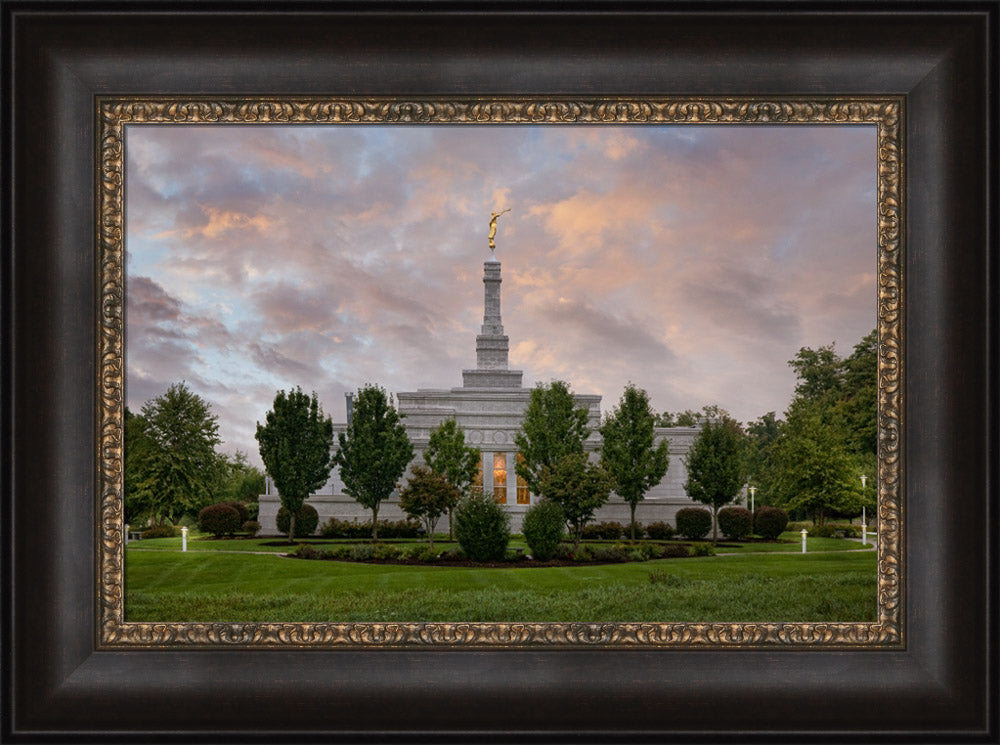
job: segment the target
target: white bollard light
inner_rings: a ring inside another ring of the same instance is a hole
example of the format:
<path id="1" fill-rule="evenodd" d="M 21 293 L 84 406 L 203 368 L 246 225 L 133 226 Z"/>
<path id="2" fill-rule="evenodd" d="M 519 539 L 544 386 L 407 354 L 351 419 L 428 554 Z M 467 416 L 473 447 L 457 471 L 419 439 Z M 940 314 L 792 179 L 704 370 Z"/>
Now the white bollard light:
<path id="1" fill-rule="evenodd" d="M 808 532 L 804 527 L 801 531 L 801 552 L 806 554 L 807 550 L 807 536 Z"/>
<path id="2" fill-rule="evenodd" d="M 127 546 L 129 542 L 129 535 L 130 525 L 126 523 L 124 526 L 124 545 Z"/>
<path id="3" fill-rule="evenodd" d="M 182 546 L 182 552 L 187 552 L 187 543 L 188 529 L 185 525 L 181 528 Z"/>
<path id="4" fill-rule="evenodd" d="M 862 525 L 862 543 L 865 547 L 867 544 L 867 526 L 864 522 Z"/>

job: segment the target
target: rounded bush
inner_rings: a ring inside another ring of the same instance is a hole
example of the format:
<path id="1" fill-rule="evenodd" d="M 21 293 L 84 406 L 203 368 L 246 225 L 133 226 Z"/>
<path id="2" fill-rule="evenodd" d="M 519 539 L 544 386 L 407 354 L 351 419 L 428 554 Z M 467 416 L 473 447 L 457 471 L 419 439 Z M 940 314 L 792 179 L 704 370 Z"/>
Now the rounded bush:
<path id="1" fill-rule="evenodd" d="M 780 534 L 785 531 L 788 524 L 788 516 L 786 511 L 776 507 L 766 506 L 762 506 L 755 511 L 754 518 L 754 533 L 767 540 L 772 540 L 777 539 Z"/>
<path id="2" fill-rule="evenodd" d="M 254 520 L 249 520 L 243 523 L 243 532 L 247 533 L 252 536 L 256 536 L 260 529 L 261 528 L 260 523 Z"/>
<path id="3" fill-rule="evenodd" d="M 742 507 L 725 507 L 718 512 L 718 518 L 719 528 L 725 538 L 729 540 L 740 540 L 750 535 L 753 531 L 753 516 L 750 511 Z"/>
<path id="4" fill-rule="evenodd" d="M 241 524 L 245 523 L 251 520 L 250 512 L 247 507 L 243 502 L 235 501 L 231 501 L 223 503 L 231 506 L 236 509 L 240 517 Z"/>
<path id="5" fill-rule="evenodd" d="M 668 540 L 674 537 L 675 531 L 673 527 L 668 523 L 661 521 L 657 521 L 648 524 L 644 529 L 648 537 L 653 540 Z"/>
<path id="6" fill-rule="evenodd" d="M 553 557 L 562 537 L 564 531 L 565 521 L 563 510 L 557 503 L 543 499 L 530 507 L 524 515 L 522 531 L 534 559 L 541 561 L 547 561 Z"/>
<path id="7" fill-rule="evenodd" d="M 160 526 L 153 526 L 146 529 L 141 534 L 143 539 L 159 538 L 166 537 L 175 537 L 175 532 L 174 527 L 169 525 L 162 525 Z"/>
<path id="8" fill-rule="evenodd" d="M 204 507 L 199 514 L 199 529 L 203 532 L 211 533 L 216 536 L 227 535 L 233 535 L 241 529 L 242 523 L 239 512 L 231 504 L 219 503 Z"/>
<path id="9" fill-rule="evenodd" d="M 317 529 L 319 518 L 317 511 L 311 505 L 305 504 L 296 512 L 294 537 L 304 537 L 312 535 Z M 290 514 L 288 510 L 282 506 L 278 511 L 276 519 L 277 528 L 280 533 L 287 535 L 289 530 Z"/>
<path id="10" fill-rule="evenodd" d="M 509 516 L 503 508 L 493 500 L 492 495 L 474 494 L 463 500 L 455 509 L 455 537 L 468 556 L 475 561 L 499 561 L 504 559 L 510 536 L 509 524 L 510 520 Z"/>
<path id="11" fill-rule="evenodd" d="M 704 508 L 688 507 L 679 510 L 676 515 L 677 532 L 689 539 L 696 540 L 703 539 L 712 530 L 712 516 L 710 511 Z"/>

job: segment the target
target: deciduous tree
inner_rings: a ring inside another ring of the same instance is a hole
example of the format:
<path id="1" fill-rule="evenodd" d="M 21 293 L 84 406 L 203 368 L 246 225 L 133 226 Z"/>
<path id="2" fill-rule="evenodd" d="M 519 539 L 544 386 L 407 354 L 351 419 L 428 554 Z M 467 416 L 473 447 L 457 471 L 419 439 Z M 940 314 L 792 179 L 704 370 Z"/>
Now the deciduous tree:
<path id="1" fill-rule="evenodd" d="M 417 465 L 412 468 L 407 485 L 400 493 L 400 507 L 407 515 L 422 522 L 426 531 L 431 548 L 433 548 L 433 536 L 436 525 L 441 516 L 454 508 L 462 497 L 462 492 L 445 477 L 424 466 Z"/>
<path id="2" fill-rule="evenodd" d="M 713 543 L 717 543 L 718 531 L 718 509 L 735 501 L 745 482 L 745 471 L 743 434 L 738 423 L 728 417 L 715 422 L 706 421 L 691 447 L 685 460 L 688 472 L 685 489 L 691 498 L 712 507 L 713 513 Z"/>
<path id="3" fill-rule="evenodd" d="M 602 462 L 612 480 L 614 491 L 628 503 L 630 508 L 630 537 L 635 541 L 635 512 L 638 502 L 644 499 L 646 492 L 661 481 L 669 466 L 669 443 L 666 439 L 655 445 L 654 438 L 655 415 L 650 405 L 648 395 L 645 390 L 639 389 L 630 383 L 626 388 L 618 405 L 605 420 L 600 429 L 602 437 L 601 456 Z"/>
<path id="4" fill-rule="evenodd" d="M 481 451 L 465 444 L 464 432 L 457 425 L 454 419 L 450 418 L 444 421 L 430 433 L 428 445 L 424 453 L 424 459 L 431 471 L 442 476 L 463 495 L 467 494 L 469 488 L 476 476 L 480 465 Z M 453 506 L 448 509 L 449 519 L 449 538 L 453 538 Z"/>
<path id="5" fill-rule="evenodd" d="M 562 381 L 555 381 L 548 385 L 538 384 L 531 392 L 521 429 L 514 437 L 521 456 L 516 466 L 516 473 L 524 479 L 532 493 L 540 494 L 540 482 L 542 471 L 547 467 L 553 466 L 563 457 L 569 455 L 584 455 L 584 442 L 591 432 L 587 425 L 589 415 L 585 408 L 576 406 L 568 385 Z"/>
<path id="6" fill-rule="evenodd" d="M 593 517 L 596 510 L 606 503 L 612 488 L 612 480 L 606 470 L 598 463 L 589 462 L 584 453 L 570 453 L 560 457 L 554 464 L 543 469 L 539 482 L 539 495 L 557 504 L 561 507 L 574 539 L 574 549 L 578 546 L 582 535 L 583 528 Z"/>
<path id="7" fill-rule="evenodd" d="M 378 511 L 381 502 L 392 494 L 414 455 L 413 447 L 402 423 L 402 417 L 395 408 L 389 395 L 380 386 L 368 385 L 357 392 L 351 421 L 346 430 L 338 435 L 339 448 L 333 459 L 339 468 L 346 493 L 372 512 L 372 540 L 377 542 Z"/>
<path id="8" fill-rule="evenodd" d="M 265 424 L 257 423 L 256 434 L 262 460 L 278 492 L 281 503 L 291 515 L 288 535 L 289 543 L 295 539 L 295 517 L 307 497 L 325 484 L 329 477 L 332 465 L 333 426 L 330 417 L 324 416 L 315 391 L 310 397 L 298 387 L 287 393 L 283 390 L 277 393 L 272 408 L 265 416 Z"/>

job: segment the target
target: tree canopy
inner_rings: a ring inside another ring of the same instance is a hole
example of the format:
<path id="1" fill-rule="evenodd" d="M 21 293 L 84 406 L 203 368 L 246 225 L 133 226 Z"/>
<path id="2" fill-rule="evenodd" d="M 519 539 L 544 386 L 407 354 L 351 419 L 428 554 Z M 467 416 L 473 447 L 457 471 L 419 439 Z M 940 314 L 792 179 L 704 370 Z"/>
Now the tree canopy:
<path id="1" fill-rule="evenodd" d="M 635 541 L 635 512 L 638 502 L 644 499 L 646 492 L 661 481 L 669 466 L 669 443 L 666 439 L 655 445 L 655 416 L 645 390 L 639 389 L 630 383 L 626 388 L 619 403 L 605 419 L 600 428 L 602 437 L 601 456 L 602 462 L 612 481 L 613 489 L 630 507 L 630 522 L 631 538 Z"/>
<path id="2" fill-rule="evenodd" d="M 359 390 L 355 399 L 351 420 L 346 431 L 338 434 L 339 448 L 333 459 L 339 469 L 345 492 L 366 508 L 372 510 L 372 540 L 377 540 L 378 511 L 381 502 L 392 494 L 414 455 L 414 451 L 402 421 L 403 416 L 397 412 L 389 395 L 380 386 L 370 385 Z"/>
<path id="3" fill-rule="evenodd" d="M 581 452 L 564 454 L 553 464 L 543 468 L 539 484 L 539 494 L 544 498 L 556 503 L 562 508 L 564 515 L 574 537 L 574 548 L 579 544 L 584 526 L 593 518 L 595 511 L 603 505 L 609 497 L 612 486 L 612 479 L 601 464 L 588 461 L 587 456 Z"/>
<path id="4" fill-rule="evenodd" d="M 216 456 L 215 448 L 220 442 L 217 420 L 208 403 L 182 383 L 172 384 L 165 393 L 146 402 L 139 416 L 127 412 L 125 426 L 125 469 L 126 511 L 132 514 L 147 512 L 156 524 L 179 518 L 182 514 L 196 512 L 210 500 L 215 476 Z"/>
<path id="5" fill-rule="evenodd" d="M 562 381 L 555 381 L 547 385 L 539 384 L 532 390 L 521 428 L 514 438 L 521 456 L 516 466 L 516 473 L 524 479 L 532 493 L 541 494 L 540 483 L 542 471 L 568 455 L 582 455 L 584 451 L 584 442 L 590 433 L 587 409 L 576 406 L 568 385 Z"/>
<path id="6" fill-rule="evenodd" d="M 454 508 L 462 497 L 462 492 L 445 477 L 424 466 L 416 465 L 412 468 L 407 485 L 400 493 L 400 507 L 409 516 L 419 520 L 423 523 L 431 548 L 433 548 L 434 529 L 440 517 Z"/>
<path id="7" fill-rule="evenodd" d="M 738 423 L 728 417 L 718 421 L 704 423 L 685 459 L 688 475 L 685 489 L 692 499 L 710 506 L 713 511 L 713 543 L 717 542 L 718 532 L 717 515 L 720 508 L 735 501 L 745 482 L 745 467 L 743 434 Z"/>
<path id="8" fill-rule="evenodd" d="M 276 394 L 272 410 L 268 411 L 263 425 L 257 423 L 256 434 L 262 460 L 275 485 L 282 505 L 291 515 L 288 535 L 289 541 L 293 541 L 295 530 L 295 517 L 307 497 L 325 484 L 329 477 L 332 465 L 333 426 L 330 417 L 324 416 L 315 392 L 310 396 L 298 388 L 286 393 L 283 389 Z"/>
<path id="9" fill-rule="evenodd" d="M 481 453 L 479 449 L 466 445 L 464 434 L 453 418 L 448 418 L 431 431 L 427 447 L 424 453 L 424 459 L 431 471 L 442 476 L 463 495 L 467 494 L 469 489 L 475 478 L 481 463 Z M 449 510 L 449 535 L 453 538 L 453 505 Z"/>

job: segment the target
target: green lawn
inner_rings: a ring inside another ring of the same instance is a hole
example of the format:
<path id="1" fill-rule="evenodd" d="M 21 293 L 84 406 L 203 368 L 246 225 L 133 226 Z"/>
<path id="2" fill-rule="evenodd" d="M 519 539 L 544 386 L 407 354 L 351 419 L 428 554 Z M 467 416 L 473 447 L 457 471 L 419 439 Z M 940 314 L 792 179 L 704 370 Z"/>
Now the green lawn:
<path id="1" fill-rule="evenodd" d="M 617 564 L 540 568 L 470 568 L 363 564 L 331 561 L 304 561 L 271 555 L 219 552 L 230 544 L 243 544 L 249 549 L 271 551 L 255 541 L 189 541 L 189 553 L 178 552 L 180 539 L 157 539 L 130 544 L 126 559 L 125 608 L 127 621 L 571 621 L 592 622 L 615 621 L 874 621 L 876 609 L 876 556 L 874 551 L 846 553 L 840 548 L 857 548 L 861 544 L 835 539 L 837 552 L 801 554 L 793 544 L 785 554 L 749 554 Z"/>

